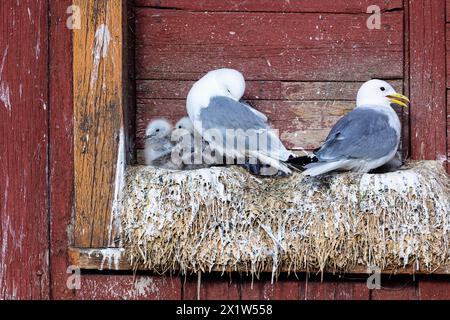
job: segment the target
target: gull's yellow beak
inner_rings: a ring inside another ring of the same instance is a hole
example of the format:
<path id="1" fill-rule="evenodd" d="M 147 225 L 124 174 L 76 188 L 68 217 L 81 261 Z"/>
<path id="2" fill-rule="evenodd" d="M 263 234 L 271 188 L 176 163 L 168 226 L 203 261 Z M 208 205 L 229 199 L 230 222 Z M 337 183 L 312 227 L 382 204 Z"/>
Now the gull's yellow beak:
<path id="1" fill-rule="evenodd" d="M 392 101 L 394 104 L 407 108 L 409 107 L 410 100 L 405 96 L 401 94 L 397 93 L 389 95 L 385 96 Z"/>

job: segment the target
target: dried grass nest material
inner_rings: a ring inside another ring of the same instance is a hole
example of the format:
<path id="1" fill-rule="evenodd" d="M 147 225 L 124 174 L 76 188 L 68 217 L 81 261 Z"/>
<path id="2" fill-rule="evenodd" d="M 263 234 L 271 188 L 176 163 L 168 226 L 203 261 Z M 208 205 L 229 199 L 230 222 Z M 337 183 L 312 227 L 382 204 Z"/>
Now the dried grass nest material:
<path id="1" fill-rule="evenodd" d="M 272 271 L 275 276 L 280 270 L 291 272 L 299 271 L 336 272 L 342 273 L 357 267 L 377 266 L 383 269 L 411 266 L 420 271 L 431 272 L 437 268 L 449 265 L 450 198 L 450 181 L 440 162 L 415 162 L 407 165 L 404 170 L 383 174 L 340 173 L 319 178 L 306 177 L 298 173 L 288 178 L 257 178 L 236 167 L 221 167 L 191 171 L 172 171 L 141 166 L 130 168 L 127 174 L 127 184 L 123 201 L 121 220 L 124 245 L 130 261 L 134 266 L 162 273 L 174 270 L 183 272 L 242 271 L 257 275 L 263 271 Z"/>

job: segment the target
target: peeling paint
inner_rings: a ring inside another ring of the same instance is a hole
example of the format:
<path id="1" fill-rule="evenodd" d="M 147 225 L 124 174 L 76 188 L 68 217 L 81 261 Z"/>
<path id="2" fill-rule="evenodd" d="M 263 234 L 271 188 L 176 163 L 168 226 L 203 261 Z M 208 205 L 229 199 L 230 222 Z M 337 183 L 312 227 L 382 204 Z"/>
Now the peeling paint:
<path id="1" fill-rule="evenodd" d="M 0 100 L 4 105 L 8 111 L 11 111 L 12 107 L 10 97 L 10 89 L 8 85 L 3 82 L 1 82 L 0 85 Z"/>
<path id="2" fill-rule="evenodd" d="M 110 43 L 112 39 L 110 32 L 107 25 L 104 24 L 100 25 L 95 34 L 95 39 L 93 51 L 93 64 L 91 82 L 91 88 L 97 83 L 100 64 L 101 59 L 107 57 Z"/>
<path id="3" fill-rule="evenodd" d="M 126 154 L 125 147 L 125 136 L 124 129 L 122 126 L 119 133 L 119 143 L 117 157 L 116 170 L 115 185 L 113 202 L 111 218 L 109 228 L 109 244 L 113 245 L 112 233 L 113 229 L 117 229 L 120 234 L 121 230 L 121 222 L 120 217 L 122 205 L 122 196 L 125 183 Z"/>
<path id="4" fill-rule="evenodd" d="M 103 270 L 105 267 L 105 262 L 107 267 L 110 270 L 114 269 L 117 270 L 119 269 L 120 260 L 124 251 L 124 249 L 112 248 L 107 248 L 105 249 L 101 249 L 89 250 L 88 253 L 89 258 L 94 254 L 98 257 L 102 259 L 101 261 L 100 270 Z"/>
<path id="5" fill-rule="evenodd" d="M 4 51 L 2 59 L 0 66 L 0 100 L 4 105 L 8 111 L 11 111 L 12 106 L 11 105 L 10 93 L 10 89 L 7 83 L 3 81 L 1 81 L 4 68 L 6 61 L 7 56 L 8 54 L 9 46 L 7 46 Z"/>
<path id="6" fill-rule="evenodd" d="M 159 292 L 158 286 L 154 283 L 153 279 L 149 277 L 140 277 L 135 281 L 134 286 L 134 295 L 141 297 L 142 297 L 146 296 L 150 294 L 154 294 Z"/>

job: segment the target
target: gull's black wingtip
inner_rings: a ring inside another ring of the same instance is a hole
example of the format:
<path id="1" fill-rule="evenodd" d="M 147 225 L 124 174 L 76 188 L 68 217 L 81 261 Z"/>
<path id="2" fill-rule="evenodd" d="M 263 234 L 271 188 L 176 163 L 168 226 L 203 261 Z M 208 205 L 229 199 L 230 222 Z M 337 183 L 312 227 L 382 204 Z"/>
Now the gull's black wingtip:
<path id="1" fill-rule="evenodd" d="M 305 170 L 305 166 L 311 163 L 314 163 L 318 161 L 317 157 L 313 156 L 305 156 L 295 157 L 291 156 L 287 161 L 286 163 L 295 168 L 301 171 Z"/>

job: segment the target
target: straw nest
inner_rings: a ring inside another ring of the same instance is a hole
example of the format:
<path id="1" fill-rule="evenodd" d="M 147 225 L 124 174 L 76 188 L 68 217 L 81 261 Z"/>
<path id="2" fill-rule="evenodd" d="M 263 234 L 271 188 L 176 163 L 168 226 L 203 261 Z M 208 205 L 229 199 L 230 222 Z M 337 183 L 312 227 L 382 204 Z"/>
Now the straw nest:
<path id="1" fill-rule="evenodd" d="M 172 171 L 147 167 L 134 167 L 129 169 L 121 216 L 123 242 L 130 261 L 134 266 L 162 273 L 174 270 L 183 272 L 230 271 L 250 272 L 257 275 L 263 271 L 272 271 L 275 276 L 279 271 L 344 272 L 358 267 L 400 268 L 411 265 L 415 270 L 430 271 L 449 264 L 450 198 L 450 182 L 440 162 L 414 162 L 397 172 L 381 174 L 340 173 L 319 178 L 309 178 L 297 173 L 288 178 L 257 178 L 236 167 L 203 169 L 192 171 Z"/>

